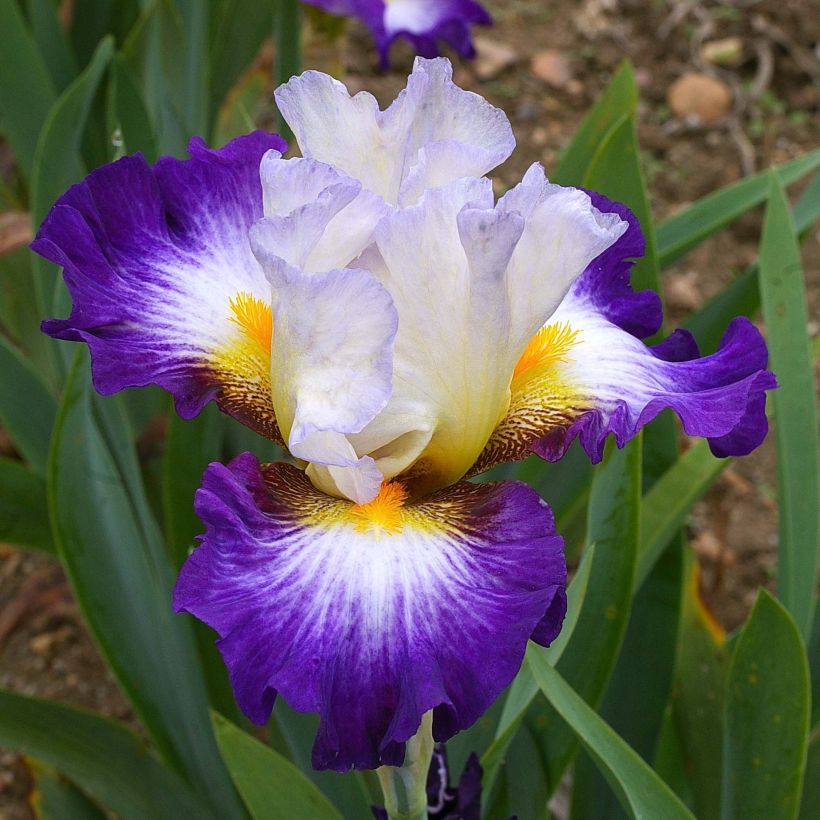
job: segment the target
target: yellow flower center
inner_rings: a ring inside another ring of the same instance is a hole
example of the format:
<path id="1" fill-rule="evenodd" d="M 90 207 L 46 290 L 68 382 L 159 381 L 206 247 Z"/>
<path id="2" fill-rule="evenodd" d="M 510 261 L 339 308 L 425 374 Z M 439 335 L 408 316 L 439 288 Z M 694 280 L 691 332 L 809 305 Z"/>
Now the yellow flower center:
<path id="1" fill-rule="evenodd" d="M 569 323 L 558 323 L 543 327 L 532 337 L 514 370 L 513 379 L 536 367 L 549 366 L 567 360 L 569 352 L 576 342 L 580 331 L 572 329 Z"/>
<path id="2" fill-rule="evenodd" d="M 350 510 L 350 515 L 354 522 L 356 530 L 360 532 L 374 531 L 378 532 L 399 533 L 402 528 L 402 510 L 408 494 L 405 488 L 401 483 L 394 481 L 387 483 L 383 483 L 377 496 L 371 501 L 365 504 L 353 505 Z"/>
<path id="3" fill-rule="evenodd" d="M 233 315 L 230 319 L 242 329 L 248 338 L 269 354 L 271 345 L 273 325 L 271 307 L 262 300 L 247 292 L 238 292 L 235 297 L 228 300 Z"/>

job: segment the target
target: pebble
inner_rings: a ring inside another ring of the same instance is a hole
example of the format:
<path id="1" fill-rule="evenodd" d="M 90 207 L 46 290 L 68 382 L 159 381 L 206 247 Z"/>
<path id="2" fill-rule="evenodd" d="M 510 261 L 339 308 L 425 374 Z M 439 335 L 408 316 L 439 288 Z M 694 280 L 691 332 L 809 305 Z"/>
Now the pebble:
<path id="1" fill-rule="evenodd" d="M 495 78 L 518 62 L 519 56 L 518 52 L 508 44 L 483 36 L 477 36 L 473 39 L 476 50 L 476 55 L 473 65 L 473 71 L 479 80 L 490 80 Z"/>
<path id="2" fill-rule="evenodd" d="M 743 61 L 744 51 L 743 40 L 739 37 L 729 37 L 705 42 L 700 49 L 700 55 L 703 60 L 715 65 L 734 67 L 739 65 Z"/>
<path id="3" fill-rule="evenodd" d="M 560 89 L 566 88 L 574 81 L 570 62 L 565 53 L 558 49 L 548 48 L 537 52 L 531 59 L 530 66 L 532 73 L 539 79 L 551 86 Z"/>
<path id="4" fill-rule="evenodd" d="M 677 79 L 669 88 L 667 94 L 667 103 L 671 111 L 679 118 L 691 120 L 697 124 L 714 125 L 727 115 L 731 107 L 732 97 L 730 88 L 720 80 L 704 74 L 689 72 Z"/>

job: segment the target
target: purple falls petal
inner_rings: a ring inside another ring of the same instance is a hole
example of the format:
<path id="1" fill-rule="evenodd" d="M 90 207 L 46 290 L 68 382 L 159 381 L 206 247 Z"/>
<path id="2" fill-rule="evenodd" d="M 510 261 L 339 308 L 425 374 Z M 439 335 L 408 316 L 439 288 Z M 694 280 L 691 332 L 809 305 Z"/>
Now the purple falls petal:
<path id="1" fill-rule="evenodd" d="M 267 150 L 285 150 L 285 142 L 276 135 L 257 132 L 238 138 L 219 150 L 208 149 L 198 137 L 191 141 L 189 161 L 166 157 L 150 167 L 141 155 L 128 156 L 96 170 L 66 192 L 49 212 L 31 248 L 64 269 L 64 277 L 74 303 L 69 318 L 43 321 L 42 331 L 55 338 L 86 342 L 91 350 L 94 385 L 104 395 L 129 387 L 156 384 L 173 393 L 179 414 L 186 418 L 195 416 L 209 400 L 216 399 L 224 410 L 272 439 L 277 436 L 269 394 L 263 383 L 269 379 L 269 350 L 253 350 L 254 338 L 245 338 L 230 303 L 238 297 L 252 298 L 261 305 L 270 303 L 270 288 L 249 246 L 248 229 L 263 213 L 259 167 Z"/>
<path id="2" fill-rule="evenodd" d="M 765 392 L 777 387 L 774 375 L 766 369 L 768 354 L 762 335 L 750 321 L 740 316 L 731 322 L 716 353 L 701 358 L 693 336 L 680 329 L 652 348 L 639 340 L 657 332 L 662 320 L 660 301 L 654 291 L 633 292 L 629 282 L 631 265 L 643 251 L 643 239 L 636 219 L 627 208 L 592 193 L 593 203 L 603 212 L 615 212 L 630 225 L 616 243 L 597 257 L 577 280 L 539 335 L 542 343 L 530 348 L 512 377 L 510 410 L 495 430 L 471 475 L 501 462 L 521 458 L 533 452 L 552 462 L 560 459 L 576 437 L 594 463 L 601 460 L 607 436 L 611 433 L 621 447 L 665 408 L 675 410 L 687 435 L 706 437 L 716 456 L 745 455 L 760 445 L 766 435 Z"/>
<path id="3" fill-rule="evenodd" d="M 402 764 L 405 742 L 416 732 L 425 711 L 434 710 L 434 737 L 440 742 L 474 723 L 518 672 L 528 638 L 549 639 L 557 634 L 564 615 L 565 562 L 550 510 L 531 488 L 519 483 L 479 484 L 462 483 L 421 501 L 407 503 L 381 519 L 363 508 L 319 493 L 298 469 L 281 463 L 260 467 L 249 453 L 226 466 L 210 465 L 195 503 L 207 529 L 201 544 L 184 565 L 175 590 L 174 609 L 190 612 L 215 629 L 240 707 L 253 722 L 266 723 L 278 691 L 295 710 L 319 712 L 321 720 L 312 755 L 315 768 L 341 770 Z"/>

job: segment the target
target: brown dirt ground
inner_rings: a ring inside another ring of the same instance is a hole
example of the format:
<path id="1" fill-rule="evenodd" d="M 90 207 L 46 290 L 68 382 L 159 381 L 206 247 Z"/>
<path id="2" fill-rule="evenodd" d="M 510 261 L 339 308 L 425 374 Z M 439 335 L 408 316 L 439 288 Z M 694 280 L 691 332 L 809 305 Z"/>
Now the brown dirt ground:
<path id="1" fill-rule="evenodd" d="M 501 189 L 514 185 L 530 162 L 541 160 L 549 171 L 586 111 L 626 55 L 635 65 L 642 93 L 639 132 L 654 214 L 661 218 L 710 191 L 771 164 L 783 162 L 817 146 L 820 99 L 820 8 L 806 0 L 711 2 L 615 0 L 510 0 L 485 3 L 495 15 L 496 27 L 479 33 L 488 40 L 512 47 L 518 60 L 491 79 L 479 80 L 470 64 L 457 67 L 457 82 L 479 92 L 509 113 L 518 141 L 517 153 L 496 174 Z M 93 647 L 59 568 L 49 559 L 0 545 L 0 687 L 51 698 L 130 720 L 131 712 Z M 690 539 L 704 568 L 705 596 L 727 629 L 742 623 L 759 585 L 773 586 L 777 548 L 775 449 L 772 435 L 756 453 L 733 464 L 694 511 L 689 525 Z M 671 325 L 712 296 L 755 258 L 761 220 L 758 210 L 681 260 L 663 279 Z M 368 87 L 386 104 L 403 85 L 412 58 L 408 49 L 396 48 L 392 72 L 377 75 L 372 47 L 360 26 L 353 26 L 346 44 L 330 49 L 320 38 L 308 36 L 304 65 L 341 71 L 352 91 Z M 699 127 L 673 117 L 667 104 L 667 89 L 680 75 L 689 70 L 705 71 L 727 83 L 735 96 L 730 115 L 712 127 Z M 25 764 L 16 754 L 0 751 L 0 819 L 21 820 L 31 816 L 25 799 L 31 783 Z M 803 258 L 809 291 L 811 336 L 820 333 L 820 229 L 815 228 L 804 244 Z M 570 77 L 553 88 L 532 73 L 530 58 L 544 49 L 558 49 L 568 62 Z M 738 36 L 742 44 L 742 61 L 731 69 L 710 65 L 700 57 L 702 42 Z"/>

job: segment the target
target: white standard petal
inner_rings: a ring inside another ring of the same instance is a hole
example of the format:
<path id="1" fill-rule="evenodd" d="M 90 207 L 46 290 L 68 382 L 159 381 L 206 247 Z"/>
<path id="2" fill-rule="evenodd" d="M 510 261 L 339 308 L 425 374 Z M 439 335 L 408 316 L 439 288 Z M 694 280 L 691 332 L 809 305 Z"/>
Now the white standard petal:
<path id="1" fill-rule="evenodd" d="M 268 253 L 279 256 L 289 264 L 306 271 L 323 271 L 347 266 L 369 243 L 375 226 L 389 207 L 380 197 L 362 188 L 361 183 L 341 173 L 329 165 L 309 159 L 282 159 L 278 152 L 270 151 L 262 160 L 260 171 L 264 199 L 265 229 L 258 232 L 257 241 L 264 243 Z"/>
<path id="2" fill-rule="evenodd" d="M 419 204 L 386 216 L 376 231 L 376 247 L 364 254 L 359 263 L 371 269 L 390 292 L 400 316 L 394 359 L 394 390 L 387 407 L 360 434 L 350 437 L 359 454 L 370 453 L 387 476 L 409 467 L 424 488 L 446 485 L 466 473 L 507 407 L 509 378 L 515 363 L 508 349 L 509 313 L 504 272 L 523 228 L 521 217 L 494 211 L 490 180 L 467 179 L 427 192 Z"/>
<path id="3" fill-rule="evenodd" d="M 549 183 L 540 164 L 536 163 L 529 168 L 521 183 L 504 195 L 498 203 L 499 210 L 519 214 L 526 220 L 526 226 L 514 252 L 507 273 L 514 344 L 522 353 L 521 343 L 526 344 L 557 308 L 573 283 L 592 260 L 616 242 L 627 229 L 627 223 L 614 213 L 602 213 L 593 206 L 589 195 L 579 189 L 563 187 Z"/>
<path id="4" fill-rule="evenodd" d="M 378 485 L 372 463 L 357 456 L 345 435 L 360 431 L 387 403 L 391 390 L 392 354 L 398 319 L 390 294 L 366 270 L 344 269 L 307 275 L 287 265 L 281 258 L 270 254 L 258 240 L 259 230 L 250 233 L 254 249 L 274 290 L 271 366 L 273 403 L 286 444 L 293 455 L 308 462 L 355 469 L 358 474 L 348 478 L 360 504 L 367 493 L 376 494 Z"/>
<path id="5" fill-rule="evenodd" d="M 505 160 L 513 150 L 515 141 L 506 115 L 478 95 L 460 89 L 452 81 L 452 67 L 447 59 L 426 60 L 417 58 L 406 88 L 388 109 L 381 111 L 374 97 L 364 91 L 352 97 L 342 84 L 325 74 L 309 71 L 280 87 L 275 94 L 279 109 L 293 130 L 304 156 L 330 164 L 361 182 L 366 189 L 378 194 L 391 204 L 408 204 L 416 200 L 426 188 L 435 187 L 466 176 L 482 176 Z"/>
<path id="6" fill-rule="evenodd" d="M 395 347 L 393 392 L 386 409 L 351 440 L 359 455 L 370 454 L 387 478 L 407 469 L 419 493 L 455 481 L 469 470 L 509 406 L 511 380 L 517 363 L 533 334 L 545 323 L 570 286 L 591 260 L 615 241 L 625 226 L 617 216 L 600 215 L 584 192 L 548 185 L 540 169 L 534 169 L 514 192 L 495 207 L 489 180 L 464 179 L 424 193 L 419 203 L 386 215 L 375 232 L 375 243 L 357 262 L 371 271 L 391 293 L 401 319 Z"/>

